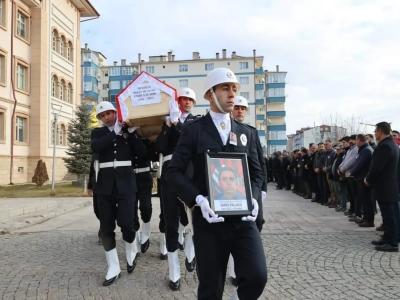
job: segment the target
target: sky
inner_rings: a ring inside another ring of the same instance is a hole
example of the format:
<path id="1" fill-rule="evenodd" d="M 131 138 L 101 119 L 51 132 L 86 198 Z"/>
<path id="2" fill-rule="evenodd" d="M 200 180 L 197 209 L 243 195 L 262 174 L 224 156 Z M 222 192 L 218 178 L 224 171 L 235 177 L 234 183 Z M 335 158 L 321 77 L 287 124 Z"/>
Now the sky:
<path id="1" fill-rule="evenodd" d="M 286 112 L 287 134 L 293 133 L 303 127 L 325 124 L 351 124 L 360 130 L 372 132 L 374 128 L 360 123 L 374 124 L 380 121 L 391 122 L 393 128 L 400 129 L 400 1 L 394 0 L 251 0 L 247 1 L 231 0 L 149 0 L 145 1 L 129 0 L 90 0 L 100 14 L 99 19 L 81 23 L 81 44 L 88 43 L 89 48 L 102 52 L 110 63 L 125 58 L 130 62 L 136 62 L 138 53 L 147 60 L 148 56 L 165 54 L 172 49 L 177 59 L 191 59 L 193 51 L 199 51 L 202 58 L 215 57 L 215 53 L 226 47 L 228 55 L 234 50 L 238 55 L 252 56 L 252 50 L 257 49 L 257 55 L 264 55 L 264 69 L 273 70 L 277 64 L 282 71 L 287 71 L 286 100 Z"/>

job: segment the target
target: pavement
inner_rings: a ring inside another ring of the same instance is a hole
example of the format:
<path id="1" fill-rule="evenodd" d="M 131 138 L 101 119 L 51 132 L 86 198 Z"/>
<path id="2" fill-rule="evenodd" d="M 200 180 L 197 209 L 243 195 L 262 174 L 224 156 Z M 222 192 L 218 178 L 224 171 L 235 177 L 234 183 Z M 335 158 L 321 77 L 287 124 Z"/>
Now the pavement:
<path id="1" fill-rule="evenodd" d="M 123 277 L 110 287 L 101 287 L 105 272 L 105 258 L 103 248 L 97 244 L 98 222 L 93 213 L 89 198 L 46 200 L 56 201 L 64 210 L 55 205 L 55 217 L 51 217 L 51 207 L 43 208 L 43 199 L 28 199 L 24 201 L 0 198 L 0 222 L 8 233 L 0 235 L 0 298 L 6 299 L 196 299 L 197 279 L 196 275 L 185 270 L 183 253 L 180 253 L 182 277 L 181 291 L 173 292 L 168 289 L 167 262 L 158 259 L 159 239 L 158 226 L 159 198 L 153 198 L 152 235 L 150 249 L 138 258 L 138 265 L 131 275 L 126 274 L 123 244 L 118 229 L 117 244 Z M 261 235 L 267 258 L 269 276 L 267 285 L 261 299 L 400 299 L 400 254 L 377 252 L 369 242 L 379 236 L 374 228 L 361 228 L 348 221 L 344 215 L 324 206 L 306 200 L 288 191 L 275 190 L 270 184 L 267 201 L 263 204 L 266 224 Z M 28 203 L 35 208 L 34 201 L 41 205 L 44 218 L 37 223 L 29 216 L 40 214 L 32 208 L 33 214 L 23 211 L 30 222 L 21 226 L 23 215 L 14 216 L 11 211 L 21 212 L 21 207 Z M 225 285 L 224 299 L 231 299 L 235 288 L 227 281 Z M 5 215 L 9 219 L 8 228 L 4 226 Z M 380 225 L 381 220 L 377 214 L 375 224 Z"/>

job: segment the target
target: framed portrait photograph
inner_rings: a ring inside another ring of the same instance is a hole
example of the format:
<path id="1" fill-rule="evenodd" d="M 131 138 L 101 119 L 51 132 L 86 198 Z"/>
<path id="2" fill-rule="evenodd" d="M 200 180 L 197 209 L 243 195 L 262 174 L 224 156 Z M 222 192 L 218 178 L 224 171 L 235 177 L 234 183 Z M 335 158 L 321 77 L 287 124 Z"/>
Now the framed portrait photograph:
<path id="1" fill-rule="evenodd" d="M 247 156 L 245 153 L 213 153 L 207 152 L 206 155 L 207 179 L 209 200 L 211 209 L 217 214 L 223 216 L 231 216 L 250 215 L 253 208 L 252 201 L 252 196 L 249 173 L 248 169 Z"/>

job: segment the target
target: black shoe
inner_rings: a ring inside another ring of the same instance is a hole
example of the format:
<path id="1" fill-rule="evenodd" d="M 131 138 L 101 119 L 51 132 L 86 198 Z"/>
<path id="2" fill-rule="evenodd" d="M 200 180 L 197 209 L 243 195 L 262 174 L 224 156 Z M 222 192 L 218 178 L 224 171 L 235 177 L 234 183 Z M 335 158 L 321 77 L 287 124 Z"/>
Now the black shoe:
<path id="1" fill-rule="evenodd" d="M 150 244 L 149 239 L 145 242 L 146 243 L 141 244 L 141 252 L 144 253 L 148 250 Z"/>
<path id="2" fill-rule="evenodd" d="M 163 254 L 161 252 L 159 256 L 160 260 L 167 260 L 168 256 L 167 258 L 167 254 Z"/>
<path id="3" fill-rule="evenodd" d="M 384 231 L 383 224 L 382 224 L 376 228 L 376 231 Z"/>
<path id="4" fill-rule="evenodd" d="M 120 274 L 116 275 L 116 276 L 104 281 L 103 284 L 103 286 L 108 286 L 114 283 L 120 276 Z"/>
<path id="5" fill-rule="evenodd" d="M 178 291 L 180 288 L 180 279 L 179 279 L 175 282 L 174 282 L 170 280 L 169 283 L 169 288 L 174 291 Z"/>
<path id="6" fill-rule="evenodd" d="M 371 241 L 371 244 L 377 246 L 377 245 L 381 245 L 386 244 L 386 240 L 385 242 L 382 238 L 380 239 Z"/>
<path id="7" fill-rule="evenodd" d="M 318 200 L 314 198 L 310 201 L 313 202 L 318 202 Z"/>
<path id="8" fill-rule="evenodd" d="M 184 245 L 179 243 L 178 241 L 178 247 L 182 252 L 184 249 Z"/>
<path id="9" fill-rule="evenodd" d="M 344 213 L 344 215 L 349 216 L 353 214 L 354 213 L 350 210 L 346 210 Z"/>
<path id="10" fill-rule="evenodd" d="M 236 287 L 238 286 L 238 282 L 236 278 L 230 277 L 231 284 Z"/>
<path id="11" fill-rule="evenodd" d="M 188 259 L 186 257 L 185 261 L 185 265 L 188 272 L 193 272 L 196 266 L 196 258 L 192 258 L 194 259 L 189 263 Z"/>
<path id="12" fill-rule="evenodd" d="M 354 222 L 358 224 L 360 224 L 366 222 L 363 218 L 357 217 L 356 217 Z"/>
<path id="13" fill-rule="evenodd" d="M 363 222 L 358 224 L 359 227 L 373 227 L 375 226 L 373 222 L 369 222 L 364 220 Z"/>
<path id="14" fill-rule="evenodd" d="M 399 251 L 398 246 L 395 246 L 391 244 L 385 243 L 386 244 L 378 245 L 374 248 L 378 251 L 389 252 L 397 252 Z"/>
<path id="15" fill-rule="evenodd" d="M 127 271 L 128 273 L 132 273 L 134 270 L 136 266 L 136 265 L 137 255 L 133 261 L 132 266 L 130 266 L 127 262 Z"/>

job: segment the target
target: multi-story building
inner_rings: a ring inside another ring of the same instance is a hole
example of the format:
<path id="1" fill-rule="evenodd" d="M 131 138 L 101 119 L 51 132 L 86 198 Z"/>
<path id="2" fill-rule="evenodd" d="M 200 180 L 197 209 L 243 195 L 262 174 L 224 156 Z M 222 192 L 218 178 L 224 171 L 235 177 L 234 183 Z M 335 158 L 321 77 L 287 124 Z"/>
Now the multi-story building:
<path id="1" fill-rule="evenodd" d="M 85 17 L 97 17 L 98 13 L 88 0 L 66 0 L 50 1 L 28 0 L 0 0 L 0 175 L 0 184 L 30 182 L 39 158 L 46 162 L 48 172 L 51 177 L 53 142 L 56 141 L 56 180 L 63 179 L 67 172 L 63 159 L 67 145 L 67 138 L 68 124 L 73 117 L 76 106 L 80 104 L 81 76 L 80 59 L 80 18 Z M 57 134 L 53 137 L 54 116 L 57 116 Z"/>
<path id="2" fill-rule="evenodd" d="M 296 131 L 296 134 L 291 137 L 293 141 L 293 149 L 299 149 L 303 147 L 309 148 L 310 143 L 317 143 L 324 142 L 329 139 L 334 143 L 338 142 L 339 139 L 345 136 L 347 132 L 346 128 L 338 126 L 321 125 L 319 126 L 302 128 L 302 129 Z"/>
<path id="3" fill-rule="evenodd" d="M 101 99 L 101 94 L 103 89 L 101 80 L 102 80 L 101 68 L 106 64 L 106 57 L 100 52 L 91 50 L 85 42 L 85 47 L 81 49 L 82 84 L 82 88 L 81 92 L 82 102 L 93 105 L 97 104 L 99 98 Z"/>
<path id="4" fill-rule="evenodd" d="M 178 89 L 185 87 L 190 87 L 196 92 L 197 98 L 197 102 L 193 110 L 193 114 L 205 114 L 209 109 L 209 104 L 207 100 L 203 99 L 204 85 L 204 80 L 208 73 L 212 70 L 219 67 L 226 67 L 231 69 L 236 75 L 240 83 L 240 89 L 239 94 L 247 99 L 249 103 L 249 109 L 248 116 L 245 122 L 257 128 L 262 145 L 266 146 L 265 131 L 265 91 L 263 61 L 263 56 L 257 56 L 255 49 L 252 56 L 240 56 L 233 52 L 229 58 L 226 49 L 223 49 L 221 55 L 218 52 L 214 58 L 201 58 L 199 52 L 193 52 L 192 59 L 184 60 L 176 60 L 171 50 L 167 55 L 153 56 L 149 57 L 149 61 L 144 61 L 139 57 L 138 71 L 145 71 L 168 83 Z"/>
<path id="5" fill-rule="evenodd" d="M 270 154 L 276 151 L 281 151 L 285 149 L 287 145 L 286 130 L 286 123 L 285 118 L 286 114 L 285 107 L 286 98 L 285 89 L 285 80 L 287 73 L 279 70 L 279 66 L 276 66 L 276 71 L 265 71 L 266 93 L 266 106 L 267 140 L 267 153 Z"/>

